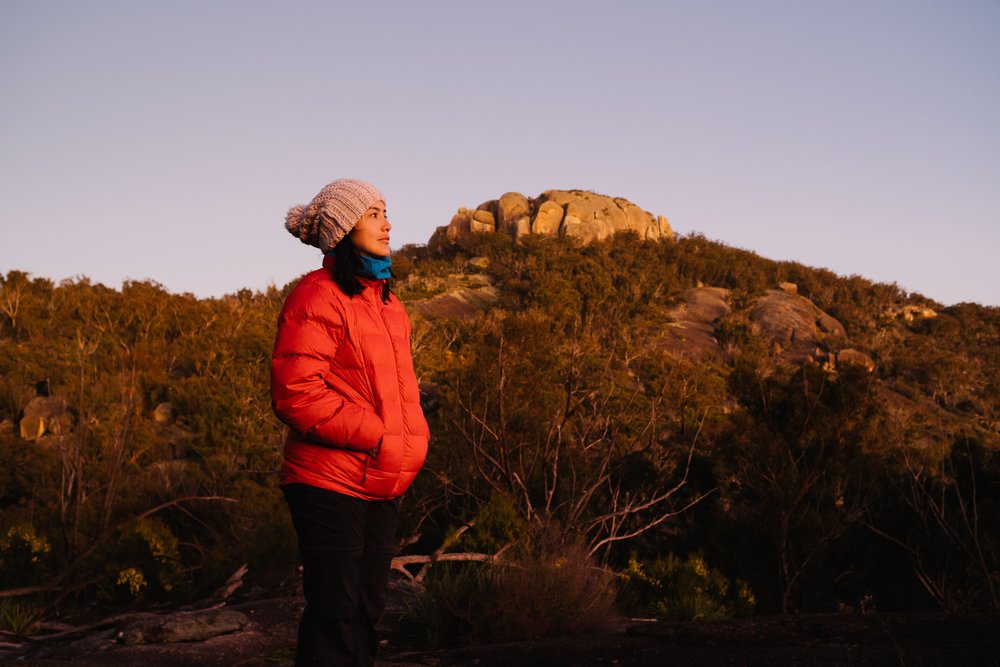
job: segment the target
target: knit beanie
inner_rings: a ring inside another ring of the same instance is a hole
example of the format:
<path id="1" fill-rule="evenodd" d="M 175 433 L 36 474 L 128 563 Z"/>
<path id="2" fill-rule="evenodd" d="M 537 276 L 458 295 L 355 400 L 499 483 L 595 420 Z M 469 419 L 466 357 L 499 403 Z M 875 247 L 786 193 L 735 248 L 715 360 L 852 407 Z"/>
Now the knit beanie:
<path id="1" fill-rule="evenodd" d="M 298 205 L 290 208 L 286 216 L 285 228 L 304 243 L 317 247 L 325 253 L 333 249 L 341 239 L 349 233 L 367 210 L 378 201 L 385 201 L 384 197 L 378 189 L 366 182 L 354 179 L 338 179 L 324 187 L 307 206 Z"/>

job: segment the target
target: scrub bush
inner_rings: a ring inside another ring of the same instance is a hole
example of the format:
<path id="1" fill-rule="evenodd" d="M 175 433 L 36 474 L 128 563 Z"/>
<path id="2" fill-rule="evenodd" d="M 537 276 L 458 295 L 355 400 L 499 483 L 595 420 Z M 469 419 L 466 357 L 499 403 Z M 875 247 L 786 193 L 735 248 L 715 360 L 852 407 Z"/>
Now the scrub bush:
<path id="1" fill-rule="evenodd" d="M 615 575 L 596 566 L 584 547 L 574 540 L 566 539 L 550 529 L 534 531 L 531 537 L 513 549 L 502 559 L 493 564 L 445 563 L 436 565 L 425 581 L 426 591 L 413 610 L 412 619 L 425 628 L 428 644 L 435 646 L 471 641 L 486 642 L 516 641 L 607 629 L 619 617 L 614 608 Z"/>
<path id="2" fill-rule="evenodd" d="M 671 553 L 667 557 L 641 562 L 633 555 L 621 577 L 623 584 L 622 597 L 635 612 L 650 614 L 662 619 L 681 621 L 722 619 L 751 613 L 755 604 L 754 595 L 747 584 L 737 579 L 735 590 L 722 572 L 709 566 L 700 552 L 683 560 Z"/>

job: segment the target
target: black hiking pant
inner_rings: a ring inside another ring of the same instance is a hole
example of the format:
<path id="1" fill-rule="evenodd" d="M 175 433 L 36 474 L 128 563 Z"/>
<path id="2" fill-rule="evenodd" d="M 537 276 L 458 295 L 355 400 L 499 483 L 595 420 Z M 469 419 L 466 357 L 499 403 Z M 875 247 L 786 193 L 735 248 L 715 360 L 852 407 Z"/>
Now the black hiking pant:
<path id="1" fill-rule="evenodd" d="M 376 626 L 385 608 L 388 575 L 395 550 L 395 541 L 398 522 L 398 500 L 368 501 L 304 484 L 293 484 L 282 487 L 298 537 L 300 554 L 303 566 L 303 586 L 306 604 L 299 626 L 295 666 L 356 667 L 373 665 L 378 644 Z"/>

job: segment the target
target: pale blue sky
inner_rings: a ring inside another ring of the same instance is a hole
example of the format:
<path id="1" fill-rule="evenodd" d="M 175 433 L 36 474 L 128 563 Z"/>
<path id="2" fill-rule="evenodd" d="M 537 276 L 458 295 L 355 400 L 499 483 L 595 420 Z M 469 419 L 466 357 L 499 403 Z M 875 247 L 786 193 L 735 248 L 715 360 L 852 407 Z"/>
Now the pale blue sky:
<path id="1" fill-rule="evenodd" d="M 549 188 L 582 188 L 625 198 L 669 219 L 678 233 L 696 232 L 774 259 L 789 259 L 899 285 L 947 304 L 962 301 L 1000 303 L 1000 2 L 845 1 L 535 2 L 61 2 L 0 0 L 0 273 L 16 268 L 57 280 L 82 274 L 116 288 L 124 278 L 154 279 L 170 290 L 206 296 L 285 283 L 318 265 L 318 252 L 297 242 L 281 226 L 288 206 L 307 202 L 326 182 L 342 176 L 370 180 L 386 192 L 395 245 L 423 242 L 458 209 L 516 190 L 532 197 Z"/>

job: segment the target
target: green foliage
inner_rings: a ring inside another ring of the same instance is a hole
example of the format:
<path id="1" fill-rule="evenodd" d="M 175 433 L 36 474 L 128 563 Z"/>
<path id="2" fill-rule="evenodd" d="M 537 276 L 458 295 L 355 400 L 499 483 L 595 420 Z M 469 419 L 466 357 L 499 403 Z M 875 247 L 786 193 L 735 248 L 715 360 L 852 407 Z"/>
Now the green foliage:
<path id="1" fill-rule="evenodd" d="M 1000 309 L 963 304 L 945 308 L 897 287 L 789 262 L 775 262 L 694 234 L 660 244 L 624 234 L 583 247 L 571 239 L 526 238 L 516 243 L 499 233 L 400 249 L 394 257 L 397 292 L 408 303 L 473 283 L 468 274 L 484 272 L 498 290 L 497 305 L 469 321 L 412 316 L 414 360 L 433 436 L 426 468 L 405 498 L 400 538 L 418 550 L 440 542 L 450 526 L 476 524 L 458 539 L 461 549 L 492 554 L 514 542 L 501 565 L 435 566 L 428 583 L 434 641 L 517 634 L 548 626 L 537 618 L 562 614 L 557 600 L 581 600 L 553 564 L 565 555 L 579 574 L 600 566 L 630 572 L 632 588 L 645 578 L 689 588 L 699 581 L 695 562 L 657 558 L 664 553 L 705 554 L 705 600 L 686 589 L 669 613 L 689 616 L 738 611 L 736 583 L 721 593 L 726 576 L 752 585 L 758 611 L 827 611 L 872 596 L 881 609 L 1000 609 L 998 507 L 1000 432 Z M 289 286 L 207 300 L 169 293 L 156 283 L 129 281 L 117 291 L 81 278 L 59 284 L 12 270 L 0 282 L 0 586 L 42 585 L 65 573 L 60 589 L 84 603 L 99 595 L 126 604 L 189 599 L 213 590 L 246 561 L 253 577 L 282 579 L 296 560 L 294 535 L 277 484 L 284 428 L 271 413 L 267 379 L 274 323 Z M 847 340 L 822 342 L 812 361 L 782 359 L 762 334 L 752 312 L 757 298 L 785 280 L 846 327 Z M 719 349 L 709 357 L 684 354 L 687 332 L 675 316 L 687 290 L 702 285 L 728 288 L 730 312 L 707 326 Z M 35 441 L 21 440 L 15 427 L 40 383 L 69 404 L 68 428 Z M 872 356 L 875 372 L 834 364 L 834 354 L 849 347 Z M 534 531 L 542 524 L 579 539 L 541 549 Z M 525 574 L 533 569 L 569 591 L 561 597 Z M 153 411 L 163 402 L 173 403 L 174 421 L 154 422 Z M 532 627 L 514 626 L 516 604 L 532 611 Z M 664 599 L 649 581 L 648 603 Z"/>
<path id="2" fill-rule="evenodd" d="M 42 606 L 34 600 L 23 598 L 0 598 L 0 632 L 11 633 L 15 635 L 30 635 L 35 633 L 42 616 Z"/>
<path id="3" fill-rule="evenodd" d="M 728 520 L 737 522 L 747 532 L 741 539 L 766 544 L 775 558 L 772 572 L 758 572 L 756 588 L 776 597 L 771 602 L 787 612 L 796 607 L 796 590 L 810 571 L 825 555 L 828 548 L 864 516 L 874 495 L 880 443 L 877 405 L 870 377 L 861 372 L 843 373 L 834 380 L 818 367 L 809 365 L 780 371 L 737 365 L 730 379 L 732 392 L 741 399 L 740 408 L 732 414 L 736 428 L 726 434 L 718 469 L 728 482 L 719 489 Z"/>
<path id="4" fill-rule="evenodd" d="M 40 585 L 65 571 L 71 574 L 59 587 L 85 599 L 93 594 L 118 601 L 185 599 L 215 587 L 246 560 L 240 542 L 257 534 L 251 529 L 266 501 L 276 505 L 280 498 L 274 476 L 280 461 L 281 428 L 271 413 L 267 382 L 274 323 L 283 293 L 273 288 L 262 294 L 245 291 L 220 299 L 198 301 L 189 295 L 171 295 L 153 282 L 126 282 L 119 292 L 84 280 L 53 283 L 12 272 L 0 281 L 0 417 L 16 423 L 40 383 L 70 406 L 61 431 L 27 442 L 11 432 L 0 432 L 0 504 L 4 517 L 2 528 L 30 524 L 50 548 L 35 568 L 19 562 L 14 546 L 0 564 L 0 579 L 8 585 Z M 293 560 L 287 549 L 261 550 L 257 561 L 263 566 L 272 556 L 288 568 Z M 173 402 L 174 423 L 157 423 L 151 416 L 158 403 Z M 135 525 L 133 518 L 159 506 L 152 516 Z M 195 501 L 189 498 L 209 496 L 217 500 Z M 236 494 L 238 503 L 222 501 Z"/>
<path id="5" fill-rule="evenodd" d="M 743 616 L 752 613 L 756 600 L 748 584 L 740 580 L 732 588 L 730 580 L 715 568 L 708 565 L 701 553 L 692 554 L 683 560 L 671 553 L 665 558 L 659 557 L 651 561 L 639 561 L 634 554 L 620 576 L 623 582 L 622 598 L 628 600 L 632 608 L 640 613 L 652 614 L 658 618 L 680 621 L 725 619 L 737 615 Z"/>
<path id="6" fill-rule="evenodd" d="M 178 589 L 187 586 L 186 574 L 183 570 L 178 540 L 164 522 L 155 518 L 146 518 L 121 533 L 110 546 L 108 552 L 104 557 L 105 567 L 104 577 L 98 585 L 98 596 L 107 601 L 126 602 L 163 599 Z"/>
<path id="7" fill-rule="evenodd" d="M 0 534 L 0 588 L 19 587 L 40 581 L 43 575 L 47 572 L 52 550 L 52 545 L 45 535 L 41 533 L 30 523 L 18 523 L 7 526 Z"/>
<path id="8" fill-rule="evenodd" d="M 478 607 L 495 595 L 495 587 L 490 575 L 489 566 L 469 563 L 446 563 L 437 564 L 424 581 L 425 589 L 409 612 L 409 621 L 421 631 L 427 645 L 434 648 L 473 640 Z"/>
<path id="9" fill-rule="evenodd" d="M 462 545 L 469 550 L 493 554 L 525 538 L 528 527 L 523 517 L 518 511 L 514 502 L 506 494 L 494 493 L 490 501 L 481 508 L 476 518 L 473 531 L 462 538 Z"/>
<path id="10" fill-rule="evenodd" d="M 788 262 L 775 262 L 693 235 L 668 243 L 646 243 L 626 234 L 582 247 L 567 239 L 526 238 L 513 245 L 496 234 L 466 239 L 458 249 L 436 248 L 433 270 L 415 263 L 408 274 L 427 281 L 445 271 L 466 270 L 468 257 L 477 256 L 499 290 L 499 308 L 473 321 L 421 322 L 417 369 L 435 393 L 429 416 L 435 436 L 428 464 L 441 486 L 421 490 L 447 500 L 450 525 L 475 518 L 486 498 L 507 497 L 526 521 L 547 516 L 581 528 L 614 505 L 614 492 L 638 499 L 684 479 L 675 507 L 708 492 L 712 499 L 634 538 L 633 545 L 647 555 L 667 551 L 700 552 L 752 584 L 761 610 L 833 609 L 838 599 L 854 599 L 878 588 L 882 608 L 919 606 L 922 574 L 890 577 L 856 555 L 892 553 L 894 540 L 913 534 L 917 516 L 893 509 L 905 498 L 892 454 L 914 441 L 938 456 L 952 447 L 959 418 L 976 429 L 996 448 L 1000 389 L 1000 325 L 996 310 L 964 304 L 947 310 L 898 288 Z M 758 296 L 785 280 L 845 326 L 849 341 L 830 341 L 815 362 L 789 364 L 779 358 L 754 324 L 752 310 Z M 713 333 L 725 356 L 720 360 L 686 360 L 664 351 L 661 332 L 675 324 L 666 314 L 680 291 L 700 285 L 728 287 L 731 312 L 713 323 Z M 876 360 L 876 372 L 833 365 L 832 356 L 845 346 L 865 351 Z M 605 458 L 590 456 L 602 451 L 619 486 L 579 499 L 584 480 L 599 475 Z M 977 468 L 977 503 L 998 479 L 991 470 Z M 627 555 L 613 542 L 600 553 L 608 563 L 626 567 Z M 938 318 L 907 320 L 906 307 L 935 308 Z M 971 550 L 951 557 L 978 572 Z M 630 519 L 634 531 L 658 516 L 651 512 Z M 950 577 L 948 586 L 967 589 L 972 580 Z M 933 552 L 929 532 L 918 552 Z M 991 540 L 980 537 L 980 546 L 995 555 Z M 899 418 L 907 425 L 898 436 L 891 435 Z M 690 469 L 684 468 L 684 456 L 694 444 Z M 594 545 L 605 526 L 587 534 Z M 734 544 L 746 557 L 734 558 Z"/>

